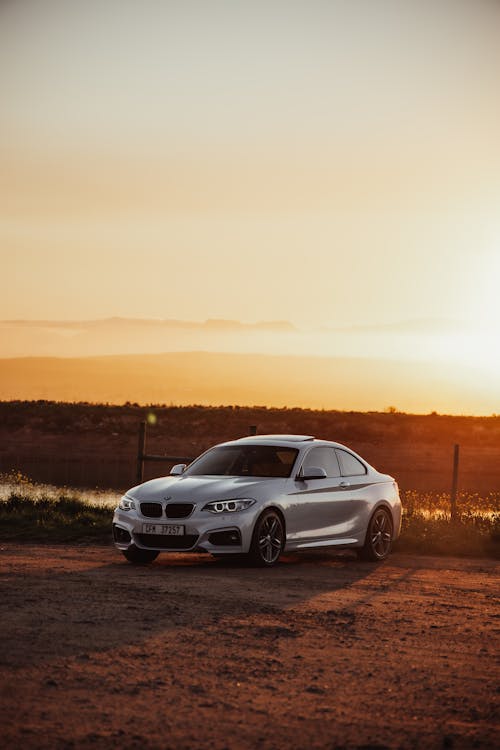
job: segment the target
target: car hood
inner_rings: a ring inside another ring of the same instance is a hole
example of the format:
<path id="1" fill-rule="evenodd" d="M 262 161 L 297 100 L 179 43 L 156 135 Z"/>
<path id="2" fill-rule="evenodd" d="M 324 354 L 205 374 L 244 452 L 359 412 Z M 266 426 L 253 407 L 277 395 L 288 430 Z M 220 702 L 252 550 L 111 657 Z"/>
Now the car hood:
<path id="1" fill-rule="evenodd" d="M 167 477 L 155 479 L 134 487 L 127 492 L 128 497 L 141 501 L 157 501 L 166 500 L 199 502 L 217 499 L 229 499 L 249 497 L 255 499 L 262 499 L 268 491 L 279 492 L 283 484 L 287 480 L 278 478 L 267 479 L 259 478 L 206 476 L 180 477 Z"/>

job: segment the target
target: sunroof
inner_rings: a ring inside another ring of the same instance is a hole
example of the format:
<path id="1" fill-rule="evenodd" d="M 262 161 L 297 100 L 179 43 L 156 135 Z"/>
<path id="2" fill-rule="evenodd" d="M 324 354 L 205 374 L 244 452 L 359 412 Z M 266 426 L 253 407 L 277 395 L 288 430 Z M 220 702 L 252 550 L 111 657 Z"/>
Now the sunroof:
<path id="1" fill-rule="evenodd" d="M 262 440 L 296 442 L 301 442 L 314 440 L 313 436 L 306 435 L 302 435 L 276 434 L 264 434 L 262 435 L 257 435 L 245 438 L 243 439 L 249 440 L 253 440 L 258 441 Z"/>

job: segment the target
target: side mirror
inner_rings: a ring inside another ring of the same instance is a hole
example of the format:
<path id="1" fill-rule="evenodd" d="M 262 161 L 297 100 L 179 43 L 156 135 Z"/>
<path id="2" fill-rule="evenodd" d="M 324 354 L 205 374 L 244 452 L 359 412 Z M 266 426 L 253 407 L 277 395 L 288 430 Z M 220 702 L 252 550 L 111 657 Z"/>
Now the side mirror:
<path id="1" fill-rule="evenodd" d="M 187 467 L 187 465 L 182 463 L 181 464 L 177 464 L 173 466 L 170 472 L 171 477 L 172 476 L 178 476 L 182 475 Z"/>
<path id="2" fill-rule="evenodd" d="M 296 479 L 302 481 L 310 480 L 315 479 L 322 479 L 327 478 L 327 473 L 323 468 L 317 467 L 309 467 L 304 469 L 297 475 Z"/>

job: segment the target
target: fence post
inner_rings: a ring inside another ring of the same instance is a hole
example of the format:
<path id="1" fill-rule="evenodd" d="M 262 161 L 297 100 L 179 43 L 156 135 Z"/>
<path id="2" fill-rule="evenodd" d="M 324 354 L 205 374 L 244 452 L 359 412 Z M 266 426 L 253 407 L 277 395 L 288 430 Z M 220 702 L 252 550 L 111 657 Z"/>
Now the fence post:
<path id="1" fill-rule="evenodd" d="M 453 470 L 452 480 L 451 499 L 451 511 L 450 516 L 452 522 L 456 521 L 457 517 L 457 494 L 458 480 L 459 458 L 459 452 L 460 446 L 456 443 L 454 447 Z"/>
<path id="2" fill-rule="evenodd" d="M 143 482 L 144 464 L 144 460 L 146 440 L 146 422 L 141 420 L 139 428 L 138 444 L 137 461 L 137 472 L 136 476 L 137 484 L 141 484 Z"/>
<path id="3" fill-rule="evenodd" d="M 249 436 L 253 436 L 257 434 L 257 426 L 255 425 L 250 425 L 249 428 Z"/>

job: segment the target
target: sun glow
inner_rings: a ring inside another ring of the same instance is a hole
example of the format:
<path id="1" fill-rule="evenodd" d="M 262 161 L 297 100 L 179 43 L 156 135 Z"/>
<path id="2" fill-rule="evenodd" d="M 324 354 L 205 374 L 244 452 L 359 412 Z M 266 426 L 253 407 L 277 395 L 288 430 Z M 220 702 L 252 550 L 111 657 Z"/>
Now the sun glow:
<path id="1" fill-rule="evenodd" d="M 0 398 L 67 398 L 143 400 L 178 398 L 179 402 L 296 404 L 369 409 L 394 404 L 404 409 L 500 412 L 500 216 L 500 112 L 498 93 L 500 3 L 420 3 L 368 3 L 361 14 L 357 3 L 294 3 L 283 23 L 283 2 L 251 3 L 146 3 L 104 2 L 33 2 L 0 4 L 0 100 L 5 104 L 0 121 L 0 252 L 3 282 L 0 313 Z M 79 376 L 92 364 L 83 358 L 113 356 L 172 355 L 157 382 L 139 382 L 133 396 L 128 378 L 105 362 L 99 364 L 100 383 Z M 270 358 L 242 389 L 248 355 L 304 358 L 277 382 Z M 27 380 L 29 357 L 62 358 L 42 378 L 38 366 Z M 218 357 L 209 389 L 202 376 L 208 358 L 185 359 L 190 352 Z M 285 393 L 285 386 L 300 368 L 302 380 Z M 221 381 L 232 360 L 232 380 Z"/>
<path id="2" fill-rule="evenodd" d="M 442 344 L 442 355 L 453 361 L 458 361 L 474 369 L 478 369 L 492 375 L 500 375 L 500 296 L 498 290 L 498 285 L 500 278 L 500 252 L 489 251 L 484 253 L 478 252 L 476 265 L 468 281 L 468 295 L 469 303 L 464 305 L 464 311 L 470 322 L 460 335 L 448 337 Z"/>
<path id="3" fill-rule="evenodd" d="M 476 266 L 471 278 L 468 279 L 470 298 L 471 302 L 469 312 L 470 317 L 477 322 L 481 330 L 499 331 L 500 327 L 500 297 L 499 292 L 500 270 L 500 250 L 490 251 L 482 253 L 478 253 Z"/>
<path id="4" fill-rule="evenodd" d="M 435 349 L 434 356 L 441 361 L 445 361 L 469 368 L 473 370 L 482 370 L 485 374 L 500 375 L 500 351 L 498 347 L 498 333 L 491 327 L 444 337 L 438 337 L 434 344 Z"/>

